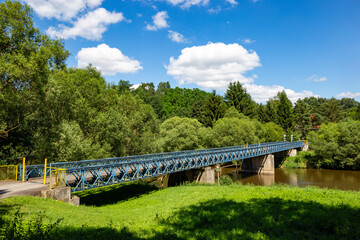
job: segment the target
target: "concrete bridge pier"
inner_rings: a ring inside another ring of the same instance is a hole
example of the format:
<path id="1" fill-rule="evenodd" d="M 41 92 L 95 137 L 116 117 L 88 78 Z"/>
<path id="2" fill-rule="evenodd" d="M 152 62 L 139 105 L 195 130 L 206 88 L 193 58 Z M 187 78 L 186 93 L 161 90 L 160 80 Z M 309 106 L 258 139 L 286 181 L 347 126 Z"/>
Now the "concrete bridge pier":
<path id="1" fill-rule="evenodd" d="M 267 154 L 269 155 L 260 156 L 243 160 L 242 162 L 241 169 L 243 172 L 248 172 L 260 174 L 274 174 L 275 172 L 275 166 L 274 155 L 272 154 Z"/>
<path id="2" fill-rule="evenodd" d="M 205 167 L 203 171 L 200 172 L 197 180 L 201 183 L 214 184 L 215 182 L 215 169 L 214 169 L 211 167 Z"/>

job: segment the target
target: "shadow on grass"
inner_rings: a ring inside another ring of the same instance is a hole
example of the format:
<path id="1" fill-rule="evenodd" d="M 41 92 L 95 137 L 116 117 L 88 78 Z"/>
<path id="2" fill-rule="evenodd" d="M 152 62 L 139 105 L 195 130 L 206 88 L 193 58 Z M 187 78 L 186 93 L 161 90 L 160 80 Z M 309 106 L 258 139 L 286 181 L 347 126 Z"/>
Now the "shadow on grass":
<path id="1" fill-rule="evenodd" d="M 307 202 L 283 200 L 278 198 L 270 199 L 253 199 L 245 203 L 239 203 L 229 200 L 214 200 L 205 202 L 182 209 L 178 211 L 173 215 L 164 219 L 157 219 L 164 230 L 156 232 L 154 239 L 360 239 L 360 210 L 351 208 L 349 206 L 333 207 L 323 205 L 313 202 Z"/>
<path id="2" fill-rule="evenodd" d="M 93 189 L 75 193 L 74 195 L 80 196 L 80 202 L 85 205 L 102 206 L 116 203 L 122 201 L 128 200 L 132 198 L 140 197 L 142 195 L 158 190 L 158 188 L 154 186 L 149 185 L 144 182 L 137 182 L 133 183 L 118 184 L 106 187 Z"/>
<path id="3" fill-rule="evenodd" d="M 93 239 L 110 240 L 117 239 L 126 240 L 141 239 L 137 237 L 126 228 L 118 229 L 110 226 L 106 227 L 97 228 L 93 227 L 83 226 L 82 228 L 64 227 L 58 228 L 53 234 L 50 239 L 55 240 L 61 240 L 65 239 L 70 240 L 95 240 Z"/>
<path id="4" fill-rule="evenodd" d="M 151 239 L 155 240 L 168 239 L 289 239 L 293 240 L 300 239 L 360 239 L 360 210 L 344 205 L 335 207 L 324 205 L 314 202 L 294 201 L 275 198 L 268 199 L 252 199 L 247 202 L 236 202 L 231 200 L 217 199 L 190 206 L 179 210 L 168 218 L 154 217 L 158 224 L 155 229 L 146 231 L 132 232 L 125 228 L 115 228 L 109 225 L 109 227 L 95 228 L 85 226 L 81 228 L 64 227 L 57 229 L 57 234 L 51 239 L 100 239 L 104 240 L 111 239 Z"/>

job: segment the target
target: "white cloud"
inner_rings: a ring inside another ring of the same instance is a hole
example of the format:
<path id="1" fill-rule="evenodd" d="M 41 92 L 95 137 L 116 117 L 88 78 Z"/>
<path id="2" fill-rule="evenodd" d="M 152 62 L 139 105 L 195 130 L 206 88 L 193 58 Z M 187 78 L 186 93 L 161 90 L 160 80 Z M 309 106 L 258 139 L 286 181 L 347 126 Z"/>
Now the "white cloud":
<path id="1" fill-rule="evenodd" d="M 286 89 L 285 87 L 277 85 L 267 86 L 250 83 L 251 84 L 245 84 L 244 86 L 256 102 L 263 103 L 267 101 L 269 99 L 277 95 L 278 92 L 285 91 L 288 97 L 292 102 L 296 102 L 299 98 L 301 99 L 307 97 L 316 96 L 318 95 L 314 95 L 311 91 L 305 90 L 301 92 L 294 92 L 296 91 L 290 89 Z"/>
<path id="2" fill-rule="evenodd" d="M 72 1 L 66 0 L 23 0 L 30 5 L 39 16 L 47 18 L 55 18 L 59 20 L 70 20 L 73 18 L 77 17 L 78 13 L 88 8 L 92 9 L 100 5 L 103 0 L 70 0 Z"/>
<path id="3" fill-rule="evenodd" d="M 320 77 L 317 75 L 313 75 L 308 78 L 306 79 L 309 81 L 318 82 L 322 82 L 327 80 L 327 78 L 323 76 L 324 77 Z"/>
<path id="4" fill-rule="evenodd" d="M 167 31 L 169 32 L 168 36 L 172 41 L 180 43 L 187 43 L 188 41 L 183 35 L 177 32 L 171 30 Z"/>
<path id="5" fill-rule="evenodd" d="M 209 0 L 165 0 L 175 6 L 179 6 L 184 9 L 184 8 L 188 8 L 195 5 L 200 6 L 202 5 L 203 6 L 208 4 L 209 2 Z"/>
<path id="6" fill-rule="evenodd" d="M 233 5 L 235 5 L 239 3 L 235 0 L 227 0 L 225 1 Z"/>
<path id="7" fill-rule="evenodd" d="M 207 10 L 208 12 L 208 13 L 212 14 L 216 14 L 220 12 L 221 11 L 221 7 L 219 6 L 215 7 L 217 8 L 211 8 Z"/>
<path id="8" fill-rule="evenodd" d="M 254 43 L 257 41 L 247 38 L 245 39 L 243 39 L 243 43 L 248 44 Z"/>
<path id="9" fill-rule="evenodd" d="M 74 38 L 74 39 L 78 36 L 91 40 L 99 40 L 102 38 L 102 34 L 106 31 L 109 24 L 116 23 L 121 21 L 126 20 L 122 13 L 110 12 L 103 8 L 99 8 L 95 10 L 86 14 L 75 21 L 72 28 L 64 25 L 58 25 L 58 29 L 51 27 L 47 30 L 47 34 L 48 34 L 52 37 L 58 37 L 66 39 L 70 38 Z"/>
<path id="10" fill-rule="evenodd" d="M 163 11 L 159 12 L 155 15 L 152 17 L 153 21 L 153 25 L 148 24 L 146 25 L 146 29 L 152 31 L 156 31 L 156 30 L 169 27 L 169 26 L 166 20 L 169 16 L 168 17 L 167 11 Z"/>
<path id="11" fill-rule="evenodd" d="M 110 76 L 119 73 L 134 73 L 142 69 L 139 61 L 131 59 L 123 54 L 119 49 L 115 48 L 111 48 L 106 44 L 101 44 L 96 47 L 90 48 L 82 48 L 78 53 L 76 57 L 78 61 L 78 67 L 83 68 L 91 64 L 95 67 L 102 72 L 102 74 Z"/>
<path id="12" fill-rule="evenodd" d="M 141 84 L 134 84 L 129 88 L 132 90 L 136 90 L 137 88 L 141 86 Z"/>
<path id="13" fill-rule="evenodd" d="M 360 92 L 354 92 L 356 93 L 348 92 L 342 92 L 344 93 L 337 94 L 336 97 L 339 98 L 359 98 L 360 96 Z"/>
<path id="14" fill-rule="evenodd" d="M 238 44 L 208 43 L 207 45 L 199 46 L 194 46 L 189 48 L 185 48 L 181 51 L 181 55 L 176 59 L 173 57 L 170 58 L 170 62 L 167 67 L 167 74 L 172 76 L 179 81 L 180 84 L 193 83 L 203 88 L 210 89 L 217 89 L 222 90 L 226 88 L 231 81 L 239 81 L 242 83 L 250 83 L 254 79 L 243 76 L 246 72 L 252 70 L 260 65 L 260 60 L 256 52 L 247 50 Z"/>

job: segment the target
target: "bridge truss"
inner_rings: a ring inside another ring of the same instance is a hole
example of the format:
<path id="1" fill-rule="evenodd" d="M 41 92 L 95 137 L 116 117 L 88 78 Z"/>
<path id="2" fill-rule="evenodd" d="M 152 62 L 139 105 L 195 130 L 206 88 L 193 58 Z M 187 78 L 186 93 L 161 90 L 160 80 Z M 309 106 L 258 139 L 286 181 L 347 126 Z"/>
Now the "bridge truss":
<path id="1" fill-rule="evenodd" d="M 304 146 L 304 142 L 301 141 L 297 142 L 282 142 L 264 143 L 260 145 L 256 144 L 245 146 L 240 146 L 189 151 L 187 151 L 153 154 L 105 159 L 55 163 L 49 164 L 49 169 L 54 168 L 59 168 L 66 169 L 66 179 L 65 184 L 70 187 L 73 192 L 125 182 L 157 176 L 219 164 L 227 162 L 236 161 L 288 150 L 295 148 L 299 148 Z M 33 177 L 40 177 L 44 175 L 44 165 L 26 166 L 25 173 L 26 179 Z"/>

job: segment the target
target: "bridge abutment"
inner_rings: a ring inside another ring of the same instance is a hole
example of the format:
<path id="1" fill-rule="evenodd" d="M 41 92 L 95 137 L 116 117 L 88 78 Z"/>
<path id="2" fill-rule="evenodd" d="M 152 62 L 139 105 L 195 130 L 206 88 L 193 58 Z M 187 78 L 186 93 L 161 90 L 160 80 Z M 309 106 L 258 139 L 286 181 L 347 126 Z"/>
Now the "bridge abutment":
<path id="1" fill-rule="evenodd" d="M 274 174 L 275 172 L 275 166 L 274 155 L 272 154 L 267 154 L 267 155 L 255 157 L 254 158 L 244 159 L 241 166 L 241 171 L 262 174 Z"/>
<path id="2" fill-rule="evenodd" d="M 297 149 L 290 149 L 289 151 L 288 149 L 288 154 L 286 154 L 290 157 L 296 157 L 297 155 Z"/>
<path id="3" fill-rule="evenodd" d="M 301 146 L 301 151 L 308 151 L 309 150 L 309 146 L 310 145 L 306 144 L 302 147 Z"/>

